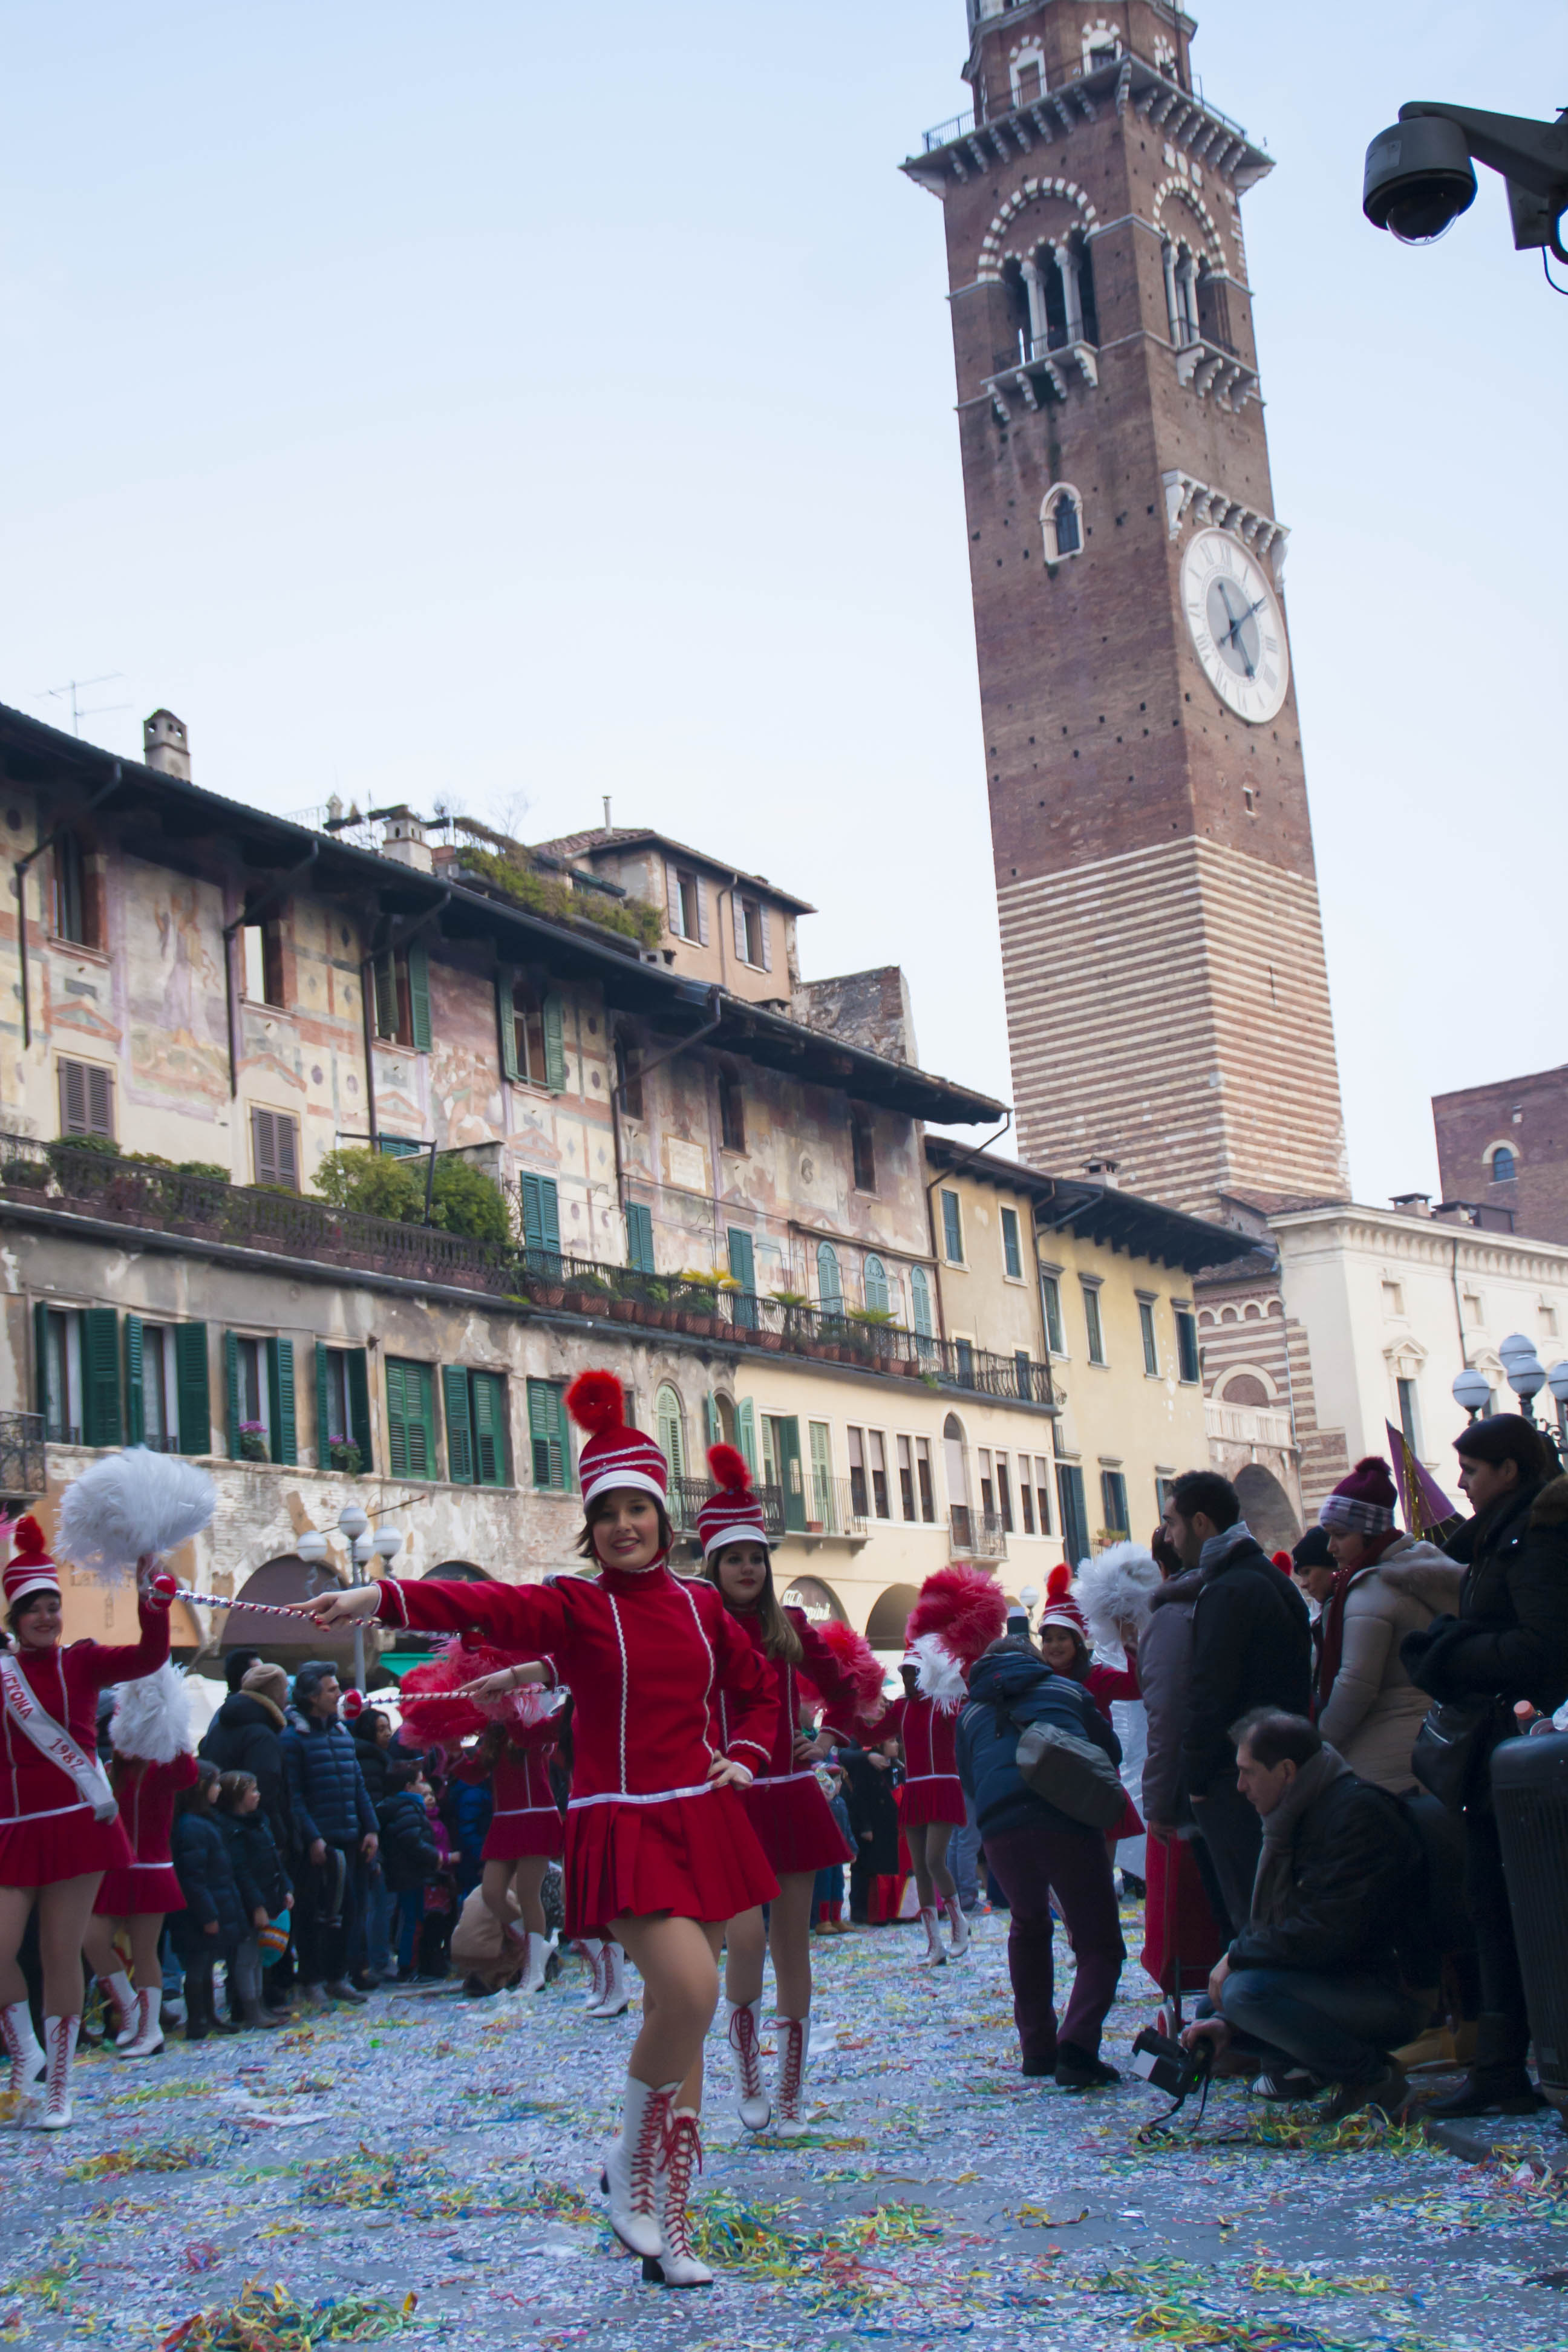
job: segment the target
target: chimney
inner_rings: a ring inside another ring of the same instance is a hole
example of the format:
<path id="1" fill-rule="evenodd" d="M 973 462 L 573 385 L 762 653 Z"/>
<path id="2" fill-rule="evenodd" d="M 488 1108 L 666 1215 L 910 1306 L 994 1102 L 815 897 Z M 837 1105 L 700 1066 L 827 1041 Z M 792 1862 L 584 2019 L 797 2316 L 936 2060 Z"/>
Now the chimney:
<path id="1" fill-rule="evenodd" d="M 428 874 L 433 870 L 434 859 L 425 838 L 423 821 L 404 806 L 386 814 L 380 854 L 416 870 Z"/>
<path id="2" fill-rule="evenodd" d="M 182 781 L 191 781 L 191 767 L 187 732 L 184 723 L 166 709 L 160 709 L 143 720 L 143 753 L 145 765 Z"/>

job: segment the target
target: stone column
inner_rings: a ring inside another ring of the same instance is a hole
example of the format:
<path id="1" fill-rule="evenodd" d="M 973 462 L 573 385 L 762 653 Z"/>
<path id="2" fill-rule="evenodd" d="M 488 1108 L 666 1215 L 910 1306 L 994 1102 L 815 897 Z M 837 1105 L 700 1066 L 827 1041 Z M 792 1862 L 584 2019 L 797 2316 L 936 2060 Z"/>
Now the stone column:
<path id="1" fill-rule="evenodd" d="M 1029 336 L 1033 348 L 1043 352 L 1047 346 L 1047 320 L 1044 288 L 1037 262 L 1031 257 L 1021 265 L 1021 272 L 1026 290 L 1029 320 Z"/>
<path id="2" fill-rule="evenodd" d="M 1184 254 L 1177 272 L 1181 292 L 1181 311 L 1184 326 L 1181 341 L 1184 345 L 1198 340 L 1197 265 L 1191 254 Z"/>
<path id="3" fill-rule="evenodd" d="M 1184 341 L 1179 306 L 1175 270 L 1175 250 L 1169 242 L 1164 242 L 1162 254 L 1171 341 L 1179 349 Z"/>
<path id="4" fill-rule="evenodd" d="M 1054 248 L 1056 263 L 1061 278 L 1067 325 L 1067 338 L 1069 344 L 1078 343 L 1083 340 L 1083 325 L 1079 288 L 1078 257 L 1065 242 Z"/>

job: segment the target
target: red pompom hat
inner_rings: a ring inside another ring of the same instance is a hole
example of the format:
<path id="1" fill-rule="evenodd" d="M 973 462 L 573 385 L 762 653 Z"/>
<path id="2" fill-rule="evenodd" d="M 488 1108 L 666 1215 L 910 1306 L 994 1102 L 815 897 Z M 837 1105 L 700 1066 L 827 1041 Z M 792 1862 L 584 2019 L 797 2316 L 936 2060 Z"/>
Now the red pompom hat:
<path id="1" fill-rule="evenodd" d="M 10 1609 L 28 1594 L 42 1591 L 61 1592 L 57 1568 L 47 1549 L 43 1529 L 35 1517 L 28 1513 L 16 1523 L 14 1531 L 15 1549 L 13 1558 L 5 1570 L 3 1579 L 5 1605 Z"/>
<path id="2" fill-rule="evenodd" d="M 604 1492 L 629 1488 L 646 1492 L 668 1508 L 668 1466 L 655 1438 L 626 1426 L 622 1384 L 612 1371 L 595 1370 L 582 1372 L 567 1389 L 565 1402 L 569 1414 L 589 1435 L 579 1456 L 579 1473 L 584 1507 Z"/>
<path id="3" fill-rule="evenodd" d="M 771 1539 L 764 1526 L 763 1504 L 752 1486 L 750 1468 L 738 1449 L 721 1443 L 709 1449 L 708 1463 L 717 1491 L 703 1503 L 699 1512 L 698 1526 L 705 1559 L 732 1543 L 753 1541 L 771 1550 Z"/>
<path id="4" fill-rule="evenodd" d="M 1037 1622 L 1037 1634 L 1051 1624 L 1073 1630 L 1089 1646 L 1087 1624 L 1079 1606 L 1070 1594 L 1074 1572 L 1065 1560 L 1054 1567 L 1048 1575 L 1045 1607 Z"/>
<path id="5" fill-rule="evenodd" d="M 1364 1457 L 1326 1498 L 1320 1511 L 1320 1524 L 1326 1528 L 1373 1535 L 1391 1533 L 1394 1528 L 1398 1496 L 1388 1464 L 1380 1456 Z"/>

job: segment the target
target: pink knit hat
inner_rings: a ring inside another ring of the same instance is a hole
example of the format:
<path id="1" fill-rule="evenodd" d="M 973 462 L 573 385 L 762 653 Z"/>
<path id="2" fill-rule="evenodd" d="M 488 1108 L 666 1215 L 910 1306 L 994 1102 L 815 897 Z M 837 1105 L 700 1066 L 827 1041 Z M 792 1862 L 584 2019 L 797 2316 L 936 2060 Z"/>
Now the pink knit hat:
<path id="1" fill-rule="evenodd" d="M 753 1541 L 771 1550 L 771 1541 L 765 1528 L 762 1503 L 752 1487 L 750 1468 L 737 1449 L 722 1444 L 709 1448 L 708 1463 L 717 1491 L 701 1505 L 697 1517 L 705 1559 L 732 1543 Z"/>
<path id="2" fill-rule="evenodd" d="M 1398 1497 L 1388 1464 L 1380 1456 L 1364 1457 L 1326 1498 L 1320 1511 L 1320 1524 L 1326 1528 L 1372 1535 L 1389 1533 L 1394 1528 Z"/>
<path id="3" fill-rule="evenodd" d="M 654 1437 L 626 1426 L 624 1396 L 619 1380 L 609 1370 L 588 1370 L 579 1375 L 567 1390 L 565 1401 L 569 1413 L 590 1434 L 579 1456 L 579 1472 L 584 1507 L 604 1492 L 625 1488 L 645 1491 L 668 1508 L 668 1468 L 663 1453 Z"/>

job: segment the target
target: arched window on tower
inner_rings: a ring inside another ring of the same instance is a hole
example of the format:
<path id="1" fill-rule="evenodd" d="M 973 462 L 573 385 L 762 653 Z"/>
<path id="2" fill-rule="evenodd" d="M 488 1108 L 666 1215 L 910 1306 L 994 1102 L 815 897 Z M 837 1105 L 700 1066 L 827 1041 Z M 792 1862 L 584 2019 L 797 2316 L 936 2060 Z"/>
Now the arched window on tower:
<path id="1" fill-rule="evenodd" d="M 1196 290 L 1198 331 L 1203 340 L 1225 351 L 1234 352 L 1228 301 L 1228 285 L 1225 276 L 1205 263 L 1197 273 Z"/>
<path id="2" fill-rule="evenodd" d="M 1162 257 L 1167 301 L 1169 329 L 1173 346 L 1181 351 L 1201 339 L 1197 289 L 1198 259 L 1186 244 L 1168 239 L 1163 244 Z"/>
<path id="3" fill-rule="evenodd" d="M 1071 484 L 1054 485 L 1043 503 L 1040 516 L 1046 562 L 1052 563 L 1068 559 L 1082 551 L 1084 541 L 1082 498 Z"/>

